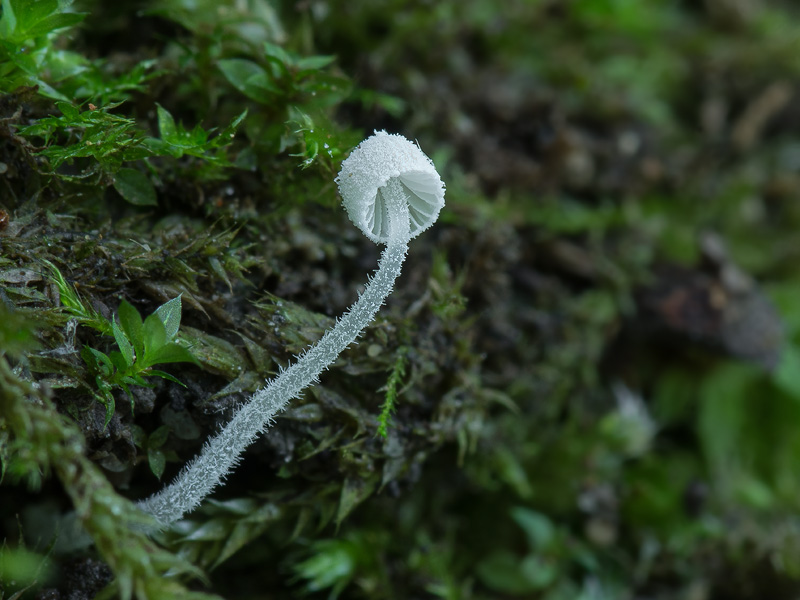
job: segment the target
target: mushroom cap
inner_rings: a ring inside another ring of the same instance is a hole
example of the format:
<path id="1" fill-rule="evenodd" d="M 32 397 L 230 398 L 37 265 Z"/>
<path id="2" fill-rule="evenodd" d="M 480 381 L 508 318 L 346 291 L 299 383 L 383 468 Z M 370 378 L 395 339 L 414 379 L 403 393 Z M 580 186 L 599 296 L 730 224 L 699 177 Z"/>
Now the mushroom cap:
<path id="1" fill-rule="evenodd" d="M 403 193 L 408 204 L 410 239 L 430 227 L 437 219 L 444 202 L 445 186 L 432 162 L 417 145 L 400 135 L 388 134 L 384 131 L 375 131 L 373 135 L 360 143 L 343 163 L 336 180 L 343 203 L 350 219 L 368 238 L 377 243 L 387 243 L 390 238 L 385 194 Z"/>

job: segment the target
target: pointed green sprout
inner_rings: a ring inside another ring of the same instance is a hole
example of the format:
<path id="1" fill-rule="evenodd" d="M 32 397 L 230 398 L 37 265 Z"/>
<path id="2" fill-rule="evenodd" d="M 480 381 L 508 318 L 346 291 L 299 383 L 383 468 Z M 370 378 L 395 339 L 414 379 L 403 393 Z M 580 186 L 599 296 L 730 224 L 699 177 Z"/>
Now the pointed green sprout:
<path id="1" fill-rule="evenodd" d="M 374 135 L 363 141 L 344 162 L 336 180 L 349 218 L 372 241 L 385 245 L 377 270 L 356 302 L 319 341 L 303 353 L 294 364 L 283 370 L 236 412 L 232 420 L 215 436 L 207 442 L 201 454 L 188 464 L 171 484 L 153 496 L 139 503 L 140 508 L 154 516 L 161 526 L 167 526 L 198 506 L 238 462 L 243 451 L 304 388 L 317 381 L 320 373 L 331 365 L 342 351 L 354 341 L 371 321 L 391 291 L 399 274 L 411 240 L 435 222 L 444 204 L 445 187 L 432 162 L 419 147 L 402 136 L 376 131 Z"/>

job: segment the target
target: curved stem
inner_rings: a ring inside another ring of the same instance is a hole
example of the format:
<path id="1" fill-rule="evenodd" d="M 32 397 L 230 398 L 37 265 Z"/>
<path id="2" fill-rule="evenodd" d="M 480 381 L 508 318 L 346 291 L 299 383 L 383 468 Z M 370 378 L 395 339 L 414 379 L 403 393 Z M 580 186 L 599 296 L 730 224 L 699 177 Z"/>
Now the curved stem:
<path id="1" fill-rule="evenodd" d="M 309 384 L 316 381 L 321 372 L 334 362 L 338 355 L 354 341 L 371 321 L 391 291 L 407 252 L 410 235 L 408 205 L 399 183 L 392 181 L 378 192 L 383 194 L 390 230 L 390 237 L 380 259 L 378 269 L 356 302 L 318 342 L 310 348 L 293 364 L 255 393 L 249 402 L 241 407 L 230 422 L 206 444 L 201 454 L 188 464 L 172 483 L 160 492 L 139 503 L 139 507 L 156 518 L 162 526 L 167 526 L 198 506 L 238 462 L 242 452 L 260 433 L 271 425 L 274 416 L 280 411 Z"/>

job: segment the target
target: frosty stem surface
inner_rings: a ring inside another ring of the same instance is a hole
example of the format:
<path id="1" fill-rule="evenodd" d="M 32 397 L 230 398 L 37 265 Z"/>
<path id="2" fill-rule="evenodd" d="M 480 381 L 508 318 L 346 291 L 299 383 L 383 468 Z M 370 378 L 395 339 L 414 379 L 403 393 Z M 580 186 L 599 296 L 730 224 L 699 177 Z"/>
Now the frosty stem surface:
<path id="1" fill-rule="evenodd" d="M 144 511 L 154 516 L 161 526 L 167 526 L 195 508 L 220 482 L 238 462 L 243 451 L 263 431 L 268 428 L 276 414 L 282 410 L 306 387 L 317 380 L 321 372 L 333 363 L 341 352 L 351 344 L 371 321 L 391 291 L 400 272 L 407 251 L 410 238 L 408 202 L 402 185 L 396 177 L 377 192 L 383 195 L 390 233 L 377 270 L 356 302 L 319 341 L 301 355 L 299 359 L 253 395 L 251 399 L 238 410 L 232 420 L 206 444 L 201 454 L 190 463 L 168 487 L 138 504 Z"/>

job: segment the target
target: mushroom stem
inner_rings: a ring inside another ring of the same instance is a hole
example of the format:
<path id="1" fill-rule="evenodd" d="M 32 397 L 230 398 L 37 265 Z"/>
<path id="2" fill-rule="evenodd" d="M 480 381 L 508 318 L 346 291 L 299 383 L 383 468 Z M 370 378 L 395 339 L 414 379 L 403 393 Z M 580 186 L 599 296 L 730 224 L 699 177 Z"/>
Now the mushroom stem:
<path id="1" fill-rule="evenodd" d="M 140 508 L 154 517 L 163 528 L 198 506 L 238 462 L 243 451 L 259 434 L 270 426 L 275 416 L 308 385 L 317 380 L 321 372 L 333 363 L 341 352 L 349 346 L 372 320 L 392 289 L 406 255 L 411 237 L 409 206 L 404 184 L 395 176 L 377 191 L 384 199 L 385 213 L 382 217 L 388 219 L 388 237 L 377 270 L 356 302 L 319 341 L 303 353 L 295 362 L 253 395 L 250 401 L 241 407 L 230 422 L 215 436 L 207 442 L 201 454 L 188 464 L 172 483 L 161 491 L 138 504 Z"/>

